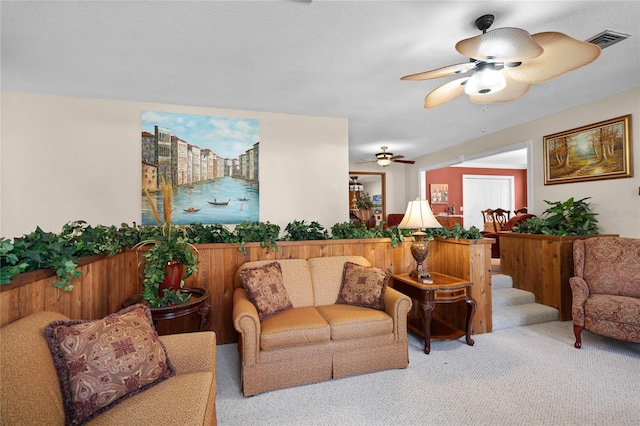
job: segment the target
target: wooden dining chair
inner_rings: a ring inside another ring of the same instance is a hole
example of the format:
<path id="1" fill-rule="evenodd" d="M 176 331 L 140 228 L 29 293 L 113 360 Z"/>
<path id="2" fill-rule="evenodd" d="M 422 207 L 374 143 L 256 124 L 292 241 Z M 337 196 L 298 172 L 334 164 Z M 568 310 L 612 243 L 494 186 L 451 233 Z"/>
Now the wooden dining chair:
<path id="1" fill-rule="evenodd" d="M 496 232 L 502 230 L 510 218 L 510 211 L 499 208 L 494 210 L 493 209 L 493 214 L 494 224 Z"/>

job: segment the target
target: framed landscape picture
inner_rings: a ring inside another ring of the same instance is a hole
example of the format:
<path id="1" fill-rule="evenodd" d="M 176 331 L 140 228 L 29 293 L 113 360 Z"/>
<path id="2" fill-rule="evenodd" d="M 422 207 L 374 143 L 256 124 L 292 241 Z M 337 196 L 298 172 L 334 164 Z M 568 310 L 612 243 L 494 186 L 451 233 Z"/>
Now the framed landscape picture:
<path id="1" fill-rule="evenodd" d="M 631 114 L 620 117 L 550 135 L 544 137 L 544 185 L 629 177 L 633 176 L 631 152 L 631 131 L 630 126 Z"/>

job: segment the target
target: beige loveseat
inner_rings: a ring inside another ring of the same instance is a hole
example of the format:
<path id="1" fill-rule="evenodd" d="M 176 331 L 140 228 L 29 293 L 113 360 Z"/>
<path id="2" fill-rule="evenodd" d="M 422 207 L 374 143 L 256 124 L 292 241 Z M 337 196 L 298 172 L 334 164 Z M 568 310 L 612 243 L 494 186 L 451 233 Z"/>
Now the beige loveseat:
<path id="1" fill-rule="evenodd" d="M 248 297 L 238 273 L 236 277 L 233 304 L 233 319 L 236 330 L 240 333 L 239 348 L 241 356 L 242 389 L 244 396 L 250 396 L 261 392 L 394 368 L 406 368 L 408 364 L 407 325 L 407 315 L 412 305 L 412 299 L 387 286 L 384 296 L 385 311 L 358 306 L 335 304 L 340 291 L 345 261 L 367 266 L 371 265 L 365 258 L 357 256 L 336 256 L 307 259 L 287 259 L 277 260 L 281 265 L 283 283 L 294 307 L 267 318 L 261 323 L 257 310 Z M 256 261 L 243 264 L 239 269 L 263 266 L 274 261 Z"/>
<path id="2" fill-rule="evenodd" d="M 216 390 L 215 358 L 216 350 L 215 332 L 202 332 L 161 336 L 160 340 L 164 343 L 170 361 L 176 369 L 176 375 L 128 398 L 89 421 L 88 425 L 140 425 L 145 424 L 168 425 L 216 425 L 216 410 L 215 406 Z M 52 312 L 41 312 L 18 320 L 0 329 L 0 364 L 1 424 L 5 426 L 14 425 L 63 425 L 66 421 L 58 378 L 43 330 L 51 321 L 68 320 L 63 314 Z"/>

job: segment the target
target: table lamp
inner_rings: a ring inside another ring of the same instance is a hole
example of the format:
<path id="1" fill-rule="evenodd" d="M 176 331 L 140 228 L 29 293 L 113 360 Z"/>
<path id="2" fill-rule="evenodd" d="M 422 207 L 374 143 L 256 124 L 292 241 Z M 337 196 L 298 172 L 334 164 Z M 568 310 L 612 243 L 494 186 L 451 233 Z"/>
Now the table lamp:
<path id="1" fill-rule="evenodd" d="M 407 209 L 402 220 L 397 228 L 412 229 L 416 229 L 412 234 L 414 241 L 411 246 L 411 253 L 417 263 L 417 269 L 409 273 L 411 276 L 418 279 L 425 278 L 430 278 L 430 273 L 423 269 L 423 263 L 427 256 L 428 252 L 428 242 L 425 238 L 427 234 L 421 230 L 424 228 L 438 228 L 442 226 L 435 217 L 427 201 L 418 199 L 408 202 Z"/>

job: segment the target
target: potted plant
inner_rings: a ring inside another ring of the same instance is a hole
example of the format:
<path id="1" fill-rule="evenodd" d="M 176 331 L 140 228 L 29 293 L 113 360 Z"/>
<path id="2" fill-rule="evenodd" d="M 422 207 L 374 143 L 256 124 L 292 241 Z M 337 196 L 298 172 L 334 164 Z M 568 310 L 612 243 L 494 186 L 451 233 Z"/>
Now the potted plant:
<path id="1" fill-rule="evenodd" d="M 191 297 L 190 293 L 180 291 L 184 286 L 184 279 L 196 272 L 198 263 L 197 250 L 188 240 L 183 230 L 172 226 L 171 220 L 172 212 L 172 185 L 167 185 L 163 177 L 161 184 L 161 190 L 163 197 L 163 221 L 161 220 L 156 206 L 147 189 L 145 192 L 155 219 L 158 223 L 157 231 L 153 237 L 140 242 L 134 247 L 138 249 L 145 246 L 151 246 L 143 255 L 143 290 L 142 294 L 149 307 L 161 307 L 188 301 Z"/>
<path id="2" fill-rule="evenodd" d="M 599 233 L 597 215 L 591 211 L 590 204 L 586 202 L 590 196 L 576 201 L 573 197 L 563 202 L 552 202 L 544 200 L 550 207 L 544 211 L 542 218 L 534 217 L 514 227 L 513 232 L 519 233 L 553 235 L 558 236 L 581 235 L 596 235 Z"/>
<path id="3" fill-rule="evenodd" d="M 561 321 L 571 320 L 572 293 L 568 282 L 574 271 L 573 246 L 575 240 L 588 238 L 599 234 L 597 214 L 591 211 L 591 205 L 586 201 L 589 197 L 576 200 L 572 197 L 563 202 L 553 202 L 545 201 L 549 206 L 540 217 L 534 217 L 514 227 L 512 232 L 500 233 L 501 273 L 512 276 L 514 287 L 534 293 L 536 297 L 536 302 L 559 309 Z"/>

